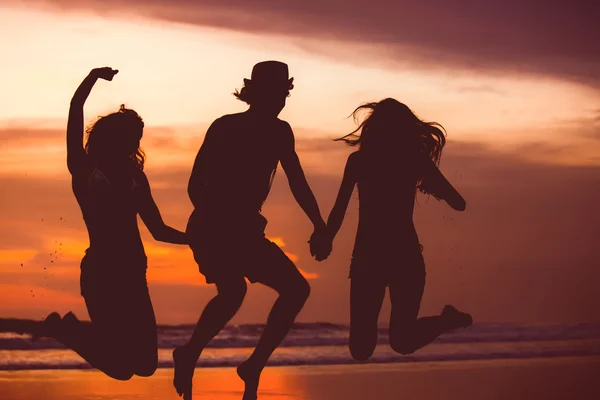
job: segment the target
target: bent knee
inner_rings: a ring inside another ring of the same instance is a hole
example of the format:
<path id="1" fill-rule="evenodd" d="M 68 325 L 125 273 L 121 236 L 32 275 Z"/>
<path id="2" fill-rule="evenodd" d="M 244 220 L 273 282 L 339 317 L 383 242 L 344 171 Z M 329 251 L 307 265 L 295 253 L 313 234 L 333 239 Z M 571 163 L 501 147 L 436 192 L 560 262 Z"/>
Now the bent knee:
<path id="1" fill-rule="evenodd" d="M 138 352 L 132 355 L 133 369 L 134 374 L 139 376 L 148 377 L 153 375 L 156 371 L 158 367 L 158 351 L 156 347 L 152 348 L 148 348 L 144 350 Z"/>
<path id="2" fill-rule="evenodd" d="M 121 380 L 128 380 L 135 375 L 147 377 L 152 376 L 158 368 L 158 350 L 156 340 L 149 337 L 139 336 L 136 342 L 128 341 L 115 346 L 118 351 L 117 353 L 112 352 L 111 363 L 111 376 L 118 375 L 114 378 Z"/>
<path id="3" fill-rule="evenodd" d="M 149 377 L 153 375 L 156 371 L 158 367 L 158 360 L 154 361 L 152 361 L 144 363 L 140 365 L 137 365 L 134 370 L 134 374 L 143 377 Z"/>
<path id="4" fill-rule="evenodd" d="M 111 378 L 122 381 L 127 381 L 131 379 L 134 375 L 134 370 L 128 363 L 124 362 L 113 362 L 113 365 L 101 365 L 95 366 Z"/>
<path id="5" fill-rule="evenodd" d="M 414 353 L 417 349 L 412 340 L 408 337 L 401 337 L 394 339 L 390 340 L 390 346 L 394 351 L 403 355 L 408 355 Z"/>
<path id="6" fill-rule="evenodd" d="M 289 282 L 285 285 L 281 285 L 281 287 L 273 288 L 276 290 L 280 297 L 286 299 L 287 302 L 291 302 L 296 303 L 300 305 L 304 304 L 308 298 L 310 294 L 310 286 L 306 279 L 299 274 L 299 277 Z"/>
<path id="7" fill-rule="evenodd" d="M 350 353 L 354 360 L 361 362 L 368 360 L 372 355 L 376 346 L 352 345 L 351 343 L 350 348 Z"/>
<path id="8" fill-rule="evenodd" d="M 106 374 L 114 379 L 122 381 L 127 381 L 131 379 L 134 375 L 133 371 L 129 370 L 121 370 L 117 371 L 113 371 L 109 372 L 105 371 Z"/>
<path id="9" fill-rule="evenodd" d="M 371 357 L 376 347 L 377 341 L 377 328 L 369 330 L 367 329 L 357 329 L 351 326 L 349 341 L 349 347 L 352 357 L 357 361 L 365 361 Z"/>
<path id="10" fill-rule="evenodd" d="M 298 279 L 290 290 L 288 294 L 293 295 L 295 299 L 304 303 L 308 298 L 310 294 L 311 289 L 309 284 L 307 280 L 303 277 L 300 278 L 302 279 Z M 285 294 L 284 292 L 280 294 Z"/>

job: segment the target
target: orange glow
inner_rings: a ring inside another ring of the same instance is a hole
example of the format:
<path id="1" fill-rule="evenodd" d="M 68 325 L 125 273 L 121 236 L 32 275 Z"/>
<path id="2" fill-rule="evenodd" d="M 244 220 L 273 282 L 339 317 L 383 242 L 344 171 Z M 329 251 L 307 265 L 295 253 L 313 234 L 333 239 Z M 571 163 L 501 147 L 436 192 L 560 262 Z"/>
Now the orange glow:
<path id="1" fill-rule="evenodd" d="M 146 123 L 142 145 L 149 158 L 145 169 L 157 204 L 167 225 L 183 230 L 192 208 L 186 189 L 194 159 L 209 124 L 222 115 L 245 110 L 247 106 L 230 95 L 249 75 L 256 61 L 279 58 L 289 64 L 295 87 L 280 118 L 289 122 L 295 133 L 297 153 L 325 218 L 333 205 L 348 153 L 355 150 L 330 140 L 352 131 L 356 125 L 348 115 L 359 104 L 392 96 L 410 106 L 422 119 L 440 122 L 448 131 L 448 144 L 440 169 L 467 198 L 467 212 L 458 217 L 441 202 L 421 202 L 415 214 L 417 228 L 427 250 L 428 284 L 422 313 L 437 312 L 446 300 L 474 304 L 490 315 L 507 315 L 507 309 L 524 319 L 536 314 L 548 319 L 576 318 L 597 290 L 588 286 L 597 263 L 591 255 L 597 224 L 590 204 L 597 204 L 597 169 L 600 165 L 599 114 L 600 94 L 599 89 L 552 75 L 526 75 L 516 71 L 458 71 L 441 63 L 438 69 L 383 63 L 354 57 L 370 44 L 345 43 L 349 57 L 328 58 L 311 51 L 309 38 L 246 34 L 225 29 L 169 23 L 136 17 L 46 9 L 22 1 L 18 7 L 0 7 L 0 35 L 19 40 L 0 40 L 0 52 L 5 60 L 0 85 L 5 96 L 0 97 L 0 198 L 3 229 L 0 233 L 0 314 L 28 315 L 58 307 L 83 307 L 78 291 L 79 264 L 88 245 L 86 229 L 73 194 L 66 165 L 65 132 L 68 105 L 74 90 L 91 68 L 107 65 L 121 70 L 113 82 L 98 82 L 85 106 L 86 126 L 124 103 L 138 111 Z M 331 258 L 321 264 L 312 259 L 305 244 L 311 228 L 286 185 L 278 185 L 286 177 L 278 172 L 265 212 L 273 238 L 315 289 L 306 306 L 305 319 L 347 321 L 346 304 L 340 300 L 331 311 L 319 306 L 325 298 L 346 299 L 348 267 L 356 228 L 356 202 L 349 206 L 347 220 L 339 233 Z M 156 243 L 142 227 L 153 301 L 163 312 L 158 321 L 169 320 L 171 301 L 208 301 L 215 286 L 206 285 L 188 247 Z M 495 265 L 516 265 L 519 260 L 527 267 L 552 269 L 556 273 L 543 275 L 561 288 L 567 283 L 575 287 L 570 305 L 541 305 L 532 301 L 496 310 L 500 287 L 509 288 L 515 302 L 525 290 L 527 268 L 501 269 Z M 182 322 L 195 321 L 200 308 L 177 304 Z M 547 249 L 521 253 L 521 243 L 540 243 L 543 234 Z M 582 261 L 562 258 L 568 239 Z M 450 265 L 449 248 L 469 249 L 456 255 L 461 267 Z M 248 297 L 253 309 L 270 304 L 265 297 Z M 337 48 L 343 45 L 329 38 L 319 45 Z M 507 275 L 505 285 L 484 285 Z M 505 249 L 495 260 L 488 257 L 498 248 Z M 486 300 L 478 296 L 483 290 L 490 293 Z M 496 227 L 493 235 L 481 234 L 492 227 Z M 538 229 L 551 223 L 553 229 Z M 40 290 L 33 300 L 31 290 Z"/>
<path id="2" fill-rule="evenodd" d="M 282 237 L 269 237 L 267 238 L 278 246 L 281 247 L 285 247 L 286 245 Z M 293 259 L 292 261 L 294 261 Z"/>
<path id="3" fill-rule="evenodd" d="M 149 267 L 147 273 L 147 277 L 148 281 L 171 283 L 177 283 L 193 285 L 206 285 L 205 281 L 201 274 L 198 272 L 198 268 L 191 251 L 187 246 L 173 247 L 162 246 L 155 243 L 144 242 Z"/>
<path id="4" fill-rule="evenodd" d="M 123 399 L 136 397 L 152 399 L 159 398 L 177 398 L 170 382 L 172 378 L 172 370 L 160 369 L 150 378 L 142 378 L 135 376 L 130 380 L 125 382 L 109 379 L 95 371 L 60 371 L 61 378 L 57 380 L 54 372 L 44 371 L 31 371 L 20 373 L 12 382 L 20 385 L 19 394 L 27 394 L 28 398 L 87 398 L 91 392 L 99 399 Z M 194 398 L 205 398 L 215 400 L 241 400 L 244 389 L 243 383 L 231 368 L 210 368 L 202 370 L 202 374 L 198 373 L 198 377 L 194 382 L 195 386 L 193 392 Z M 261 377 L 259 396 L 274 400 L 287 400 L 299 398 L 304 398 L 303 378 L 285 369 L 277 368 L 266 368 Z M 37 382 L 48 382 L 48 386 L 40 386 Z"/>
<path id="5" fill-rule="evenodd" d="M 317 279 L 320 275 L 317 273 L 306 272 L 300 268 L 298 268 L 303 277 L 308 280 Z M 281 248 L 287 246 L 283 238 L 284 237 L 269 237 L 268 239 L 279 246 Z M 297 263 L 299 257 L 295 254 L 288 252 L 283 251 L 286 255 L 292 262 Z"/>
<path id="6" fill-rule="evenodd" d="M 27 262 L 37 254 L 37 250 L 27 249 L 22 250 L 0 250 L 0 263 L 20 263 Z"/>
<path id="7" fill-rule="evenodd" d="M 315 279 L 316 279 L 320 276 L 319 275 L 318 273 L 313 273 L 307 272 L 299 268 L 299 270 L 303 277 L 308 280 Z"/>
<path id="8" fill-rule="evenodd" d="M 21 308 L 23 309 L 39 307 L 40 302 L 48 301 L 55 305 L 68 307 L 82 302 L 81 297 L 63 291 L 55 290 L 37 286 L 30 286 L 10 284 L 0 284 L 0 301 L 3 305 Z M 14 303 L 15 299 L 20 299 L 17 304 Z"/>

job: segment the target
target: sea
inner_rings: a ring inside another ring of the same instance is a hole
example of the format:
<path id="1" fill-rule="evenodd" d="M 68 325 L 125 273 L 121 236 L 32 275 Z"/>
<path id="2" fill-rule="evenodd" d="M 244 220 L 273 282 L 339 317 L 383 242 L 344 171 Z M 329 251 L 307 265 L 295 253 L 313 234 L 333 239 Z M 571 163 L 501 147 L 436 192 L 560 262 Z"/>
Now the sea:
<path id="1" fill-rule="evenodd" d="M 389 347 L 388 328 L 379 328 L 378 346 L 368 363 L 404 363 L 409 362 L 479 360 L 581 356 L 600 355 L 600 324 L 565 324 L 528 326 L 511 324 L 479 324 L 471 327 L 442 335 L 432 343 L 410 355 L 397 354 Z M 348 349 L 349 326 L 326 323 L 297 323 L 279 348 L 275 351 L 268 364 L 274 366 L 355 364 Z M 43 339 L 32 342 L 29 336 L 1 333 L 0 338 L 0 370 L 87 369 L 91 367 L 74 352 L 51 339 Z M 226 327 L 205 349 L 198 363 L 198 367 L 219 367 L 236 366 L 247 358 L 264 328 L 263 324 L 245 324 Z M 172 349 L 187 342 L 193 331 L 194 325 L 166 326 L 158 326 L 159 368 L 173 368 Z"/>

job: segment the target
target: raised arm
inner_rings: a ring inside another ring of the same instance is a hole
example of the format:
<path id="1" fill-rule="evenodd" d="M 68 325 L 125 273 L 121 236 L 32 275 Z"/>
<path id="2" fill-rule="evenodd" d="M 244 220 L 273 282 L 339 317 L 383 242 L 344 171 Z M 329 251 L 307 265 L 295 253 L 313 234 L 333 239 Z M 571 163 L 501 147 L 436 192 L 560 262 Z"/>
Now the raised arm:
<path id="1" fill-rule="evenodd" d="M 139 210 L 139 214 L 142 220 L 152 235 L 155 240 L 175 244 L 188 244 L 188 240 L 186 234 L 165 224 L 158 208 L 152 196 L 149 183 L 145 174 L 141 170 L 136 176 L 136 181 L 139 186 L 141 194 L 140 198 L 141 202 Z"/>
<path id="2" fill-rule="evenodd" d="M 312 222 L 315 229 L 315 233 L 320 232 L 324 232 L 326 225 L 320 213 L 317 202 L 307 182 L 298 157 L 295 150 L 295 142 L 292 130 L 288 123 L 284 122 L 283 143 L 282 155 L 280 161 L 288 179 L 289 185 L 293 195 L 300 206 Z"/>
<path id="3" fill-rule="evenodd" d="M 188 185 L 188 194 L 191 201 L 195 208 L 199 208 L 201 206 L 207 183 L 207 173 L 209 169 L 210 160 L 214 155 L 214 144 L 220 124 L 220 119 L 214 121 L 208 129 L 201 147 L 196 157 Z"/>
<path id="4" fill-rule="evenodd" d="M 449 182 L 433 162 L 429 160 L 427 160 L 424 167 L 424 173 L 422 181 L 418 188 L 424 193 L 431 194 L 438 199 L 446 201 L 449 205 L 449 206 L 458 211 L 464 211 L 466 208 L 466 201 Z"/>
<path id="5" fill-rule="evenodd" d="M 89 167 L 87 163 L 87 156 L 83 146 L 83 126 L 84 122 L 83 107 L 94 85 L 99 78 L 111 81 L 118 71 L 107 67 L 93 69 L 82 82 L 76 91 L 70 103 L 67 131 L 67 164 L 69 172 L 73 175 L 86 170 Z"/>
<path id="6" fill-rule="evenodd" d="M 343 177 L 334 206 L 328 218 L 327 225 L 327 232 L 332 242 L 341 226 L 352 194 L 356 183 L 356 165 L 358 153 L 352 153 L 348 158 Z"/>

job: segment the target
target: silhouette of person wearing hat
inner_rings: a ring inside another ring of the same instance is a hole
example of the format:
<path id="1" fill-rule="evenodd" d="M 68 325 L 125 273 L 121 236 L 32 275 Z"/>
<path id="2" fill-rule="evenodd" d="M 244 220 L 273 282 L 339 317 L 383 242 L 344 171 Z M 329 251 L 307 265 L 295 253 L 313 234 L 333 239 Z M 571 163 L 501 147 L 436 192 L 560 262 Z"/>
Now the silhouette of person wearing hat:
<path id="1" fill-rule="evenodd" d="M 276 61 L 265 61 L 255 65 L 250 79 L 244 79 L 244 87 L 233 95 L 250 106 L 247 111 L 218 118 L 210 126 L 195 161 L 189 183 L 188 192 L 195 209 L 189 219 L 187 231 L 194 257 L 207 282 L 216 284 L 218 293 L 206 306 L 188 343 L 174 350 L 175 373 L 174 385 L 179 395 L 190 400 L 194 368 L 203 350 L 236 313 L 241 305 L 247 291 L 246 278 L 252 283 L 258 282 L 274 289 L 279 295 L 268 317 L 267 324 L 254 352 L 236 371 L 245 384 L 244 400 L 256 398 L 260 374 L 270 356 L 287 334 L 309 295 L 309 285 L 293 263 L 276 244 L 266 238 L 264 232 L 267 221 L 261 214 L 261 209 L 268 195 L 278 164 L 282 165 L 295 198 L 314 225 L 313 239 L 325 233 L 325 224 L 296 154 L 294 137 L 290 124 L 278 118 L 293 87 L 293 78 L 289 78 L 287 64 Z"/>

